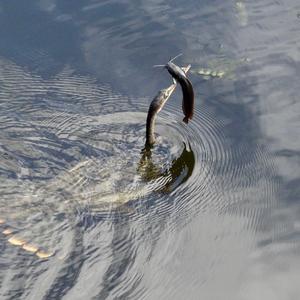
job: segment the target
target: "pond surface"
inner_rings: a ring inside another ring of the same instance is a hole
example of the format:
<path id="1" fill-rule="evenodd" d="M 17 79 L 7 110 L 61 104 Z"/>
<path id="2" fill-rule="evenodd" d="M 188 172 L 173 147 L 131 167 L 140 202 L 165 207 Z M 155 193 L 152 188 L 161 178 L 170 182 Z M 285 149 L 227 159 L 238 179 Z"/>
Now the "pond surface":
<path id="1" fill-rule="evenodd" d="M 262 1 L 149 1 L 93 0 L 85 1 L 47 0 L 23 2 L 13 0 L 0 2 L 0 299 L 9 299 L 252 299 L 299 299 L 300 237 L 300 114 L 299 93 L 300 61 L 300 5 L 298 0 Z M 163 64 L 180 53 L 184 54 L 175 60 L 179 66 L 191 65 L 189 76 L 194 85 L 196 105 L 193 121 L 182 123 L 181 92 L 179 86 L 157 118 L 157 142 L 151 153 L 142 152 L 145 141 L 145 123 L 149 104 L 159 90 L 171 85 L 171 79 L 166 70 L 151 67 L 156 64 Z"/>

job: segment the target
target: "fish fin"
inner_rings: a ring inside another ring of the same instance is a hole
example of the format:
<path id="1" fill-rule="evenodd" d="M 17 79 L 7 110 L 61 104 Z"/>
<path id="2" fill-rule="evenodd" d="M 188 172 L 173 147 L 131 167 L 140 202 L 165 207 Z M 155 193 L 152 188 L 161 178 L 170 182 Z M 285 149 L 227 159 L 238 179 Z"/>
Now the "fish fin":
<path id="1" fill-rule="evenodd" d="M 191 67 L 191 64 L 190 64 L 185 67 L 181 67 L 181 68 L 185 74 L 188 72 Z"/>
<path id="2" fill-rule="evenodd" d="M 181 53 L 176 56 L 170 59 L 169 62 L 171 62 L 175 60 L 177 58 L 183 54 Z"/>

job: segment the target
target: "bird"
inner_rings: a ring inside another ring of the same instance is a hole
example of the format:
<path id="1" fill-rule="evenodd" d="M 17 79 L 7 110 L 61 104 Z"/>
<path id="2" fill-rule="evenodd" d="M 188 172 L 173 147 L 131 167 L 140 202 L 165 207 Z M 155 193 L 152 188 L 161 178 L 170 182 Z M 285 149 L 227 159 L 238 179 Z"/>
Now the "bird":
<path id="1" fill-rule="evenodd" d="M 173 84 L 166 88 L 159 91 L 152 101 L 149 107 L 147 116 L 146 125 L 146 139 L 145 148 L 151 148 L 155 143 L 155 136 L 154 132 L 155 124 L 155 120 L 157 115 L 161 110 L 175 89 L 177 85 L 177 81 L 181 84 L 181 83 L 185 79 L 181 79 L 182 78 L 186 78 L 186 74 L 192 65 L 181 68 L 175 65 L 176 67 L 171 66 L 172 70 L 176 69 L 175 70 L 174 74 L 179 74 L 181 75 L 176 77 L 172 75 L 173 79 Z M 183 109 L 185 116 L 184 120 L 192 117 L 193 113 L 193 106 L 194 98 L 192 98 L 192 107 L 191 105 L 191 93 L 184 92 L 183 103 Z M 176 79 L 180 77 L 180 81 Z M 186 92 L 187 88 L 184 88 Z M 192 93 L 192 96 L 194 96 L 194 93 Z"/>

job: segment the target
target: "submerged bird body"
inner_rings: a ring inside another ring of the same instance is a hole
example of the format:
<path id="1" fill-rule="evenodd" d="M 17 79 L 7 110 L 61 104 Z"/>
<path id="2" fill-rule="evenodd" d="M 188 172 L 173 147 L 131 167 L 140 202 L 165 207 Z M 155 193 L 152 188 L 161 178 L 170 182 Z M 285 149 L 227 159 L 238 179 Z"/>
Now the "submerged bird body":
<path id="1" fill-rule="evenodd" d="M 188 78 L 187 77 L 185 72 L 179 67 L 170 61 L 165 67 L 173 78 L 180 84 L 182 91 L 183 95 L 182 106 L 183 112 L 185 116 L 183 120 L 186 124 L 190 118 L 191 120 L 193 116 L 194 106 L 194 93 L 192 84 Z"/>

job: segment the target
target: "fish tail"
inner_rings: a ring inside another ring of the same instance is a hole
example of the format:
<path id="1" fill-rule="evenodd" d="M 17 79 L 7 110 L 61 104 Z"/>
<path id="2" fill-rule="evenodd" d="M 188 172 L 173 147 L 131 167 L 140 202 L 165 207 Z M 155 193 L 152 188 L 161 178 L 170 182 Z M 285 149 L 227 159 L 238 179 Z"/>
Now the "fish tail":
<path id="1" fill-rule="evenodd" d="M 184 117 L 183 120 L 184 123 L 188 124 L 189 119 L 187 118 L 189 117 Z"/>

